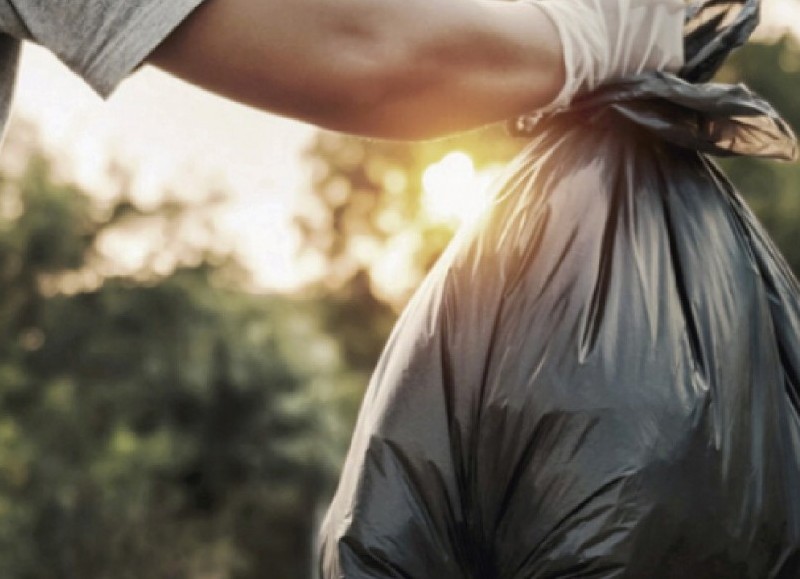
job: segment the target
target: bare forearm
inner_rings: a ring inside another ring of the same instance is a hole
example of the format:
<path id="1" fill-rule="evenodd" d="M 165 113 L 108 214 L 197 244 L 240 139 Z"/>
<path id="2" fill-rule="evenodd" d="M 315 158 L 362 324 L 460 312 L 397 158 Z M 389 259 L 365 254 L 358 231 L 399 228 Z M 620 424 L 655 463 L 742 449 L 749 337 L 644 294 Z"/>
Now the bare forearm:
<path id="1" fill-rule="evenodd" d="M 414 37 L 413 21 L 394 34 L 403 34 L 410 30 L 412 36 L 398 41 L 412 47 L 411 66 L 386 83 L 390 88 L 373 109 L 357 110 L 343 122 L 363 133 L 374 132 L 398 138 L 422 138 L 438 136 L 509 118 L 517 114 L 539 108 L 553 100 L 563 84 L 564 76 L 559 39 L 550 22 L 531 5 L 491 0 L 467 3 L 462 0 L 438 0 L 427 4 L 436 7 L 440 20 Z M 425 0 L 412 0 L 410 8 L 425 10 L 421 5 Z M 454 4 L 459 4 L 458 17 L 453 16 Z"/>
<path id="2" fill-rule="evenodd" d="M 564 80 L 558 38 L 546 18 L 533 6 L 496 0 L 209 0 L 150 57 L 150 62 L 217 93 L 269 111 L 351 133 L 388 138 L 418 138 L 433 137 L 500 120 L 545 105 L 555 96 Z"/>

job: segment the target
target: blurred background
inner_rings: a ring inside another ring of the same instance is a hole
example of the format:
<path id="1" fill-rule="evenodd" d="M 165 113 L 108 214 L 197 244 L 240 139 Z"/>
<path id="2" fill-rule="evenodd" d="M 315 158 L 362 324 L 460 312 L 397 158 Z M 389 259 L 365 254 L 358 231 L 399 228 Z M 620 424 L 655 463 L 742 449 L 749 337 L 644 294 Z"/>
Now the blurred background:
<path id="1" fill-rule="evenodd" d="M 45 51 L 27 46 L 11 127 L 0 158 L 0 577 L 11 579 L 304 579 L 312 576 L 314 534 L 335 485 L 364 388 L 397 314 L 458 227 L 482 211 L 487 183 L 524 144 L 496 126 L 448 139 L 414 144 L 359 140 L 267 115 L 213 97 L 148 68 L 135 75 L 105 104 Z M 774 104 L 797 130 L 800 122 L 800 0 L 765 0 L 764 22 L 752 44 L 736 53 L 720 74 L 720 81 L 744 81 Z M 800 165 L 732 158 L 721 162 L 782 250 L 795 272 L 800 271 Z"/>

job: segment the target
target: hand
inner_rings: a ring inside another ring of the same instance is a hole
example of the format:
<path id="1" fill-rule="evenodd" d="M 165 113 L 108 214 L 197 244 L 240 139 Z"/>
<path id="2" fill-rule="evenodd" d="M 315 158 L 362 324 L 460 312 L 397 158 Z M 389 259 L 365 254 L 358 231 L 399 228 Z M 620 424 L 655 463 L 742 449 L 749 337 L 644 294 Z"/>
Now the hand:
<path id="1" fill-rule="evenodd" d="M 677 71 L 683 65 L 683 25 L 685 14 L 685 3 L 681 0 L 522 0 L 537 7 L 549 16 L 558 30 L 562 45 L 566 72 L 566 81 L 559 95 L 543 111 L 566 107 L 576 94 L 592 90 L 607 81 L 637 74 L 649 70 Z"/>

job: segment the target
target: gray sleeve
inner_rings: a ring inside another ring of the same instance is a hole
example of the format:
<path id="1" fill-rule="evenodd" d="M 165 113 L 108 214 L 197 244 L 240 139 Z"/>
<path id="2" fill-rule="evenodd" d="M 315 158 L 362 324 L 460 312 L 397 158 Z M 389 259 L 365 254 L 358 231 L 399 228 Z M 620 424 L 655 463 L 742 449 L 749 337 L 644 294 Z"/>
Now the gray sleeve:
<path id="1" fill-rule="evenodd" d="M 202 0 L 0 0 L 0 31 L 15 37 L 32 41 L 49 49 L 72 70 L 82 77 L 102 97 L 108 97 L 120 82 L 139 66 L 144 59 Z"/>

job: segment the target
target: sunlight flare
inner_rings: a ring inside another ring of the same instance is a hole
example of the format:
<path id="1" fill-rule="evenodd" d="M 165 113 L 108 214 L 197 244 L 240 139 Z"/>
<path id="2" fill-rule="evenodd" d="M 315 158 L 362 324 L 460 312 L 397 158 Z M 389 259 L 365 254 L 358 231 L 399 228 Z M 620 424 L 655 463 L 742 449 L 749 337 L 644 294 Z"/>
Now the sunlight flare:
<path id="1" fill-rule="evenodd" d="M 454 151 L 449 153 L 439 161 L 428 166 L 422 176 L 423 192 L 422 201 L 426 216 L 430 221 L 456 224 L 473 222 L 486 210 L 489 200 L 487 187 L 493 175 L 477 172 L 472 159 L 468 154 L 460 151 Z"/>

